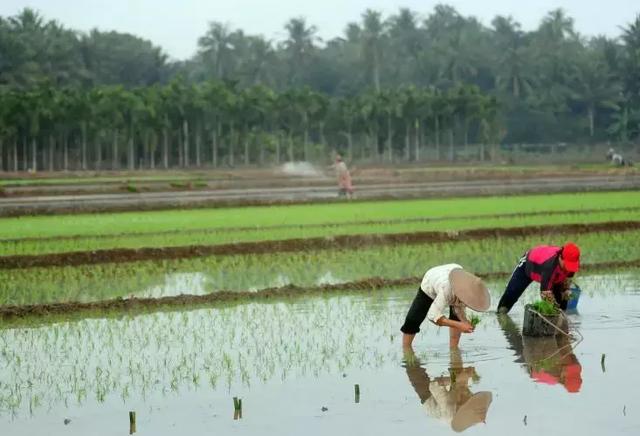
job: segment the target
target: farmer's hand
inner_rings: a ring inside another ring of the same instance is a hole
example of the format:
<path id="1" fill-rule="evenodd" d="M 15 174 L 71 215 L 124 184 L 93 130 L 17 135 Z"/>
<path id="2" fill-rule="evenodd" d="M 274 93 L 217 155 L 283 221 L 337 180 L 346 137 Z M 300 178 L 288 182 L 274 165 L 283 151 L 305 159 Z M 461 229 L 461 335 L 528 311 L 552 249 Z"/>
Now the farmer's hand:
<path id="1" fill-rule="evenodd" d="M 563 292 L 562 297 L 564 301 L 569 301 L 571 299 L 572 295 L 572 294 L 571 290 L 567 290 Z"/>
<path id="2" fill-rule="evenodd" d="M 545 300 L 547 300 L 554 301 L 555 299 L 552 291 L 548 290 L 541 292 L 541 298 Z"/>
<path id="3" fill-rule="evenodd" d="M 472 333 L 474 332 L 474 328 L 473 325 L 467 322 L 462 322 L 458 323 L 460 324 L 459 330 L 460 330 L 464 333 Z"/>

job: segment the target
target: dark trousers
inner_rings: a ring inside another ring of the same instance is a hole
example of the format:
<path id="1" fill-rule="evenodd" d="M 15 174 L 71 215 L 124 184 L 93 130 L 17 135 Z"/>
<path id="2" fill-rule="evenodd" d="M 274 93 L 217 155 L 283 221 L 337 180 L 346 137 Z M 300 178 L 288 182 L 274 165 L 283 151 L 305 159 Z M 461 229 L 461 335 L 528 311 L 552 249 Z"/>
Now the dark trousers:
<path id="1" fill-rule="evenodd" d="M 401 331 L 406 334 L 417 334 L 420 330 L 420 326 L 426 317 L 429 309 L 434 300 L 419 288 L 406 316 L 405 322 L 401 328 Z M 451 306 L 450 307 L 449 319 L 459 321 L 459 320 Z"/>
<path id="2" fill-rule="evenodd" d="M 526 252 L 514 270 L 503 294 L 498 304 L 498 312 L 509 312 L 532 281 L 526 273 L 525 270 L 525 266 L 527 255 Z M 559 284 L 554 284 L 552 287 L 553 294 L 556 301 L 562 310 L 566 310 L 567 302 L 562 297 L 562 293 L 563 287 L 561 283 Z"/>

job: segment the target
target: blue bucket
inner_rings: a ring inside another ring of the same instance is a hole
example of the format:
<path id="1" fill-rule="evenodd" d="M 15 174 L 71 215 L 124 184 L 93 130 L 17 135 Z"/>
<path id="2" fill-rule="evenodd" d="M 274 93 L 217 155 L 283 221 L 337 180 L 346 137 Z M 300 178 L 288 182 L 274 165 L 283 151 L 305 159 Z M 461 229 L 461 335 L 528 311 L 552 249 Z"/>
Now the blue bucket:
<path id="1" fill-rule="evenodd" d="M 570 288 L 571 293 L 571 297 L 567 304 L 567 310 L 569 311 L 573 311 L 577 310 L 577 307 L 581 292 L 581 290 L 576 284 L 572 284 Z"/>

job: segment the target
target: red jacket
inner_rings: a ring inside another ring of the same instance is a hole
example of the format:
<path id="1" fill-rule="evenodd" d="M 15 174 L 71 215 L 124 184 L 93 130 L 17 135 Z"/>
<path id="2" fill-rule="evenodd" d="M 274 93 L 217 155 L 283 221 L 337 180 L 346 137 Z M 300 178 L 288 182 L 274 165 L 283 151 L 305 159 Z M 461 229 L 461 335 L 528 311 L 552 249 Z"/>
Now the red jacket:
<path id="1" fill-rule="evenodd" d="M 525 272 L 530 279 L 540 283 L 540 291 L 552 290 L 553 286 L 564 282 L 571 274 L 561 269 L 559 263 L 559 258 L 563 248 L 556 246 L 549 246 L 543 245 L 532 248 L 527 254 L 527 259 L 525 265 Z"/>

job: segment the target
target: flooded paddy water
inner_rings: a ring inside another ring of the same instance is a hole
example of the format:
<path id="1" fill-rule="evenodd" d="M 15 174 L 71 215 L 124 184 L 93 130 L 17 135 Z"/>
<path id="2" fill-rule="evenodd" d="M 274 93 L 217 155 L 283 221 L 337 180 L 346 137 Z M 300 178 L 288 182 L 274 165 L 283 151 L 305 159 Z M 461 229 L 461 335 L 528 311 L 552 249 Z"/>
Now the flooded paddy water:
<path id="1" fill-rule="evenodd" d="M 504 435 L 519 434 L 637 434 L 640 430 L 640 384 L 638 336 L 640 332 L 640 274 L 635 270 L 581 276 L 578 281 L 583 290 L 578 313 L 569 316 L 574 339 L 531 339 L 520 336 L 524 300 L 505 318 L 486 312 L 474 334 L 463 336 L 459 352 L 449 351 L 447 330 L 426 324 L 414 343 L 414 354 L 402 351 L 399 327 L 418 286 L 367 293 L 335 295 L 147 313 L 97 313 L 87 317 L 21 319 L 3 323 L 0 332 L 0 427 L 6 435 L 108 435 L 129 433 L 129 411 L 136 411 L 136 434 L 142 435 L 199 434 L 341 434 L 384 435 L 398 432 L 444 434 L 460 431 L 470 434 Z M 201 277 L 175 277 L 181 287 L 201 288 Z M 490 282 L 495 305 L 505 281 Z M 242 400 L 242 417 L 234 413 L 234 396 Z M 531 300 L 538 294 L 532 287 L 525 296 Z M 162 292 L 152 286 L 147 292 Z"/>

